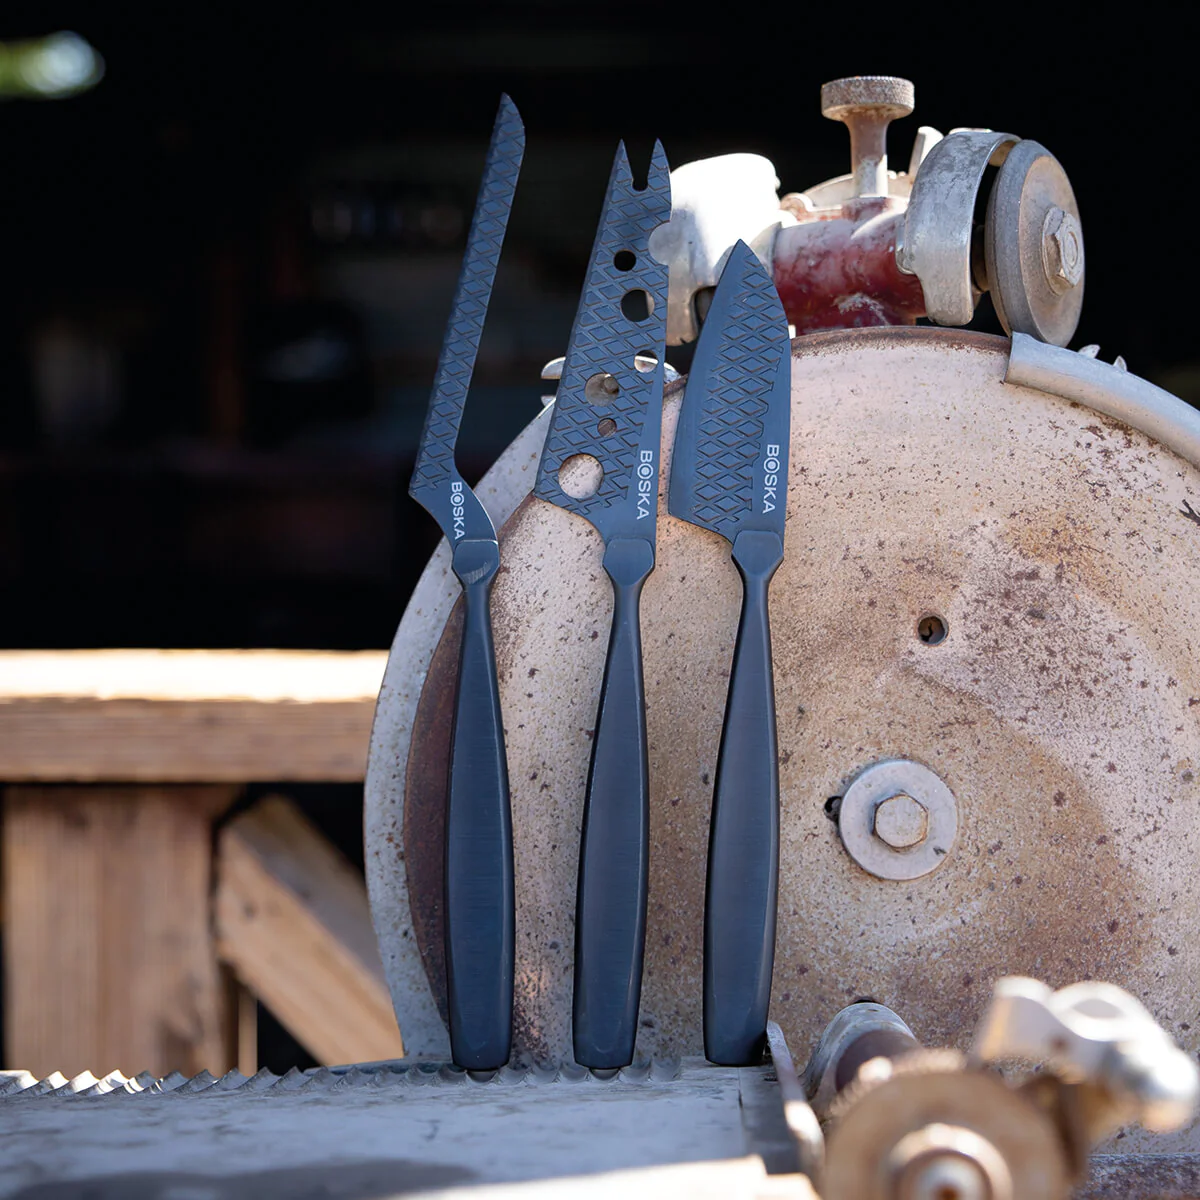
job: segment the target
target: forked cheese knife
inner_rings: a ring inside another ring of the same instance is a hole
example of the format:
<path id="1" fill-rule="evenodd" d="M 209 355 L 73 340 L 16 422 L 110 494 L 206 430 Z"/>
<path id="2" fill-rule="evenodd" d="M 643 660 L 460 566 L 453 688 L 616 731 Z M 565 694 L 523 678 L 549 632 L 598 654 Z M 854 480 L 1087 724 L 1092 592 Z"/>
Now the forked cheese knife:
<path id="1" fill-rule="evenodd" d="M 593 1068 L 620 1067 L 632 1062 L 643 965 L 648 863 L 649 780 L 639 616 L 640 593 L 655 559 L 668 270 L 648 253 L 650 233 L 670 218 L 669 169 L 661 145 L 656 144 L 645 189 L 635 189 L 623 145 L 618 148 L 538 472 L 534 494 L 589 520 L 605 540 L 603 564 L 613 586 L 614 610 L 587 780 L 577 896 L 572 1044 L 577 1062 Z"/>
<path id="2" fill-rule="evenodd" d="M 524 126 L 512 101 L 504 95 L 497 116 L 409 492 L 437 520 L 452 549 L 452 569 L 463 586 L 464 624 L 451 742 L 445 837 L 445 936 L 450 1040 L 454 1061 L 467 1069 L 494 1069 L 506 1064 L 510 1054 L 514 960 L 513 852 L 508 777 L 490 616 L 490 590 L 499 566 L 498 540 L 492 521 L 455 466 L 454 451 L 524 150 Z"/>
<path id="3" fill-rule="evenodd" d="M 704 1033 L 706 1057 L 719 1064 L 748 1064 L 761 1060 L 770 997 L 775 941 L 779 840 L 777 739 L 768 602 L 768 586 L 783 557 L 791 399 L 791 357 L 788 324 L 770 276 L 746 244 L 739 241 L 729 256 L 699 338 L 681 409 L 673 451 L 668 506 L 671 514 L 721 535 L 731 543 L 733 561 L 743 581 L 743 601 L 733 658 L 713 795 L 706 894 L 704 958 Z"/>

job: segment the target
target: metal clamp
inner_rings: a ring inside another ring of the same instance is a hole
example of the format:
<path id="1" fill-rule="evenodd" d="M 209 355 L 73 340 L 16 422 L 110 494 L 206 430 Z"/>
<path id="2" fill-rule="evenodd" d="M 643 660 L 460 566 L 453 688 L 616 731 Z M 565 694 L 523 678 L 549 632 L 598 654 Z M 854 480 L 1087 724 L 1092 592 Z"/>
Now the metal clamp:
<path id="1" fill-rule="evenodd" d="M 1081 982 L 1054 992 L 1036 979 L 1011 977 L 997 981 L 989 1007 L 978 1027 L 971 1057 L 980 1065 L 1015 1056 L 1045 1063 L 1065 1081 L 1100 1087 L 1112 1104 L 1106 1123 L 1111 1126 L 1134 1121 L 1153 1131 L 1170 1132 L 1190 1122 L 1200 1099 L 1200 1072 L 1192 1058 L 1179 1048 L 1142 1005 L 1121 988 L 1102 982 Z"/>

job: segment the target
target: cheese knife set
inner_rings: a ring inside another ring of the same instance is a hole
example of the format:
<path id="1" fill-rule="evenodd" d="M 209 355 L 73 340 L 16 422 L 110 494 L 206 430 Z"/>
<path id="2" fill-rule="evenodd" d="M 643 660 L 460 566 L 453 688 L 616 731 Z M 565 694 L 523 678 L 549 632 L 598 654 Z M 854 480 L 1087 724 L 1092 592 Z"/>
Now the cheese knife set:
<path id="1" fill-rule="evenodd" d="M 651 233 L 671 218 L 669 170 L 661 145 L 655 145 L 644 187 L 636 187 L 623 145 L 617 150 L 532 494 L 592 523 L 604 542 L 603 566 L 612 586 L 613 612 L 586 782 L 575 915 L 573 1046 L 576 1061 L 594 1069 L 620 1068 L 633 1061 L 645 942 L 649 847 L 650 781 L 639 614 L 641 591 L 655 564 L 669 271 L 650 254 Z M 730 254 L 700 334 L 681 405 L 667 492 L 669 513 L 725 538 L 744 589 L 713 789 L 706 888 L 703 983 L 705 1054 L 717 1064 L 745 1064 L 761 1060 L 774 957 L 779 841 L 779 789 L 767 588 L 783 557 L 790 419 L 791 336 L 772 280 L 753 252 L 740 241 Z M 454 451 L 524 151 L 524 129 L 514 104 L 504 96 L 497 116 L 410 488 L 446 534 L 463 596 L 463 621 L 447 789 L 444 916 L 449 1029 L 453 1061 L 470 1070 L 497 1069 L 510 1056 L 514 981 L 514 896 L 512 818 L 489 598 L 501 559 L 493 522 L 455 467 Z"/>

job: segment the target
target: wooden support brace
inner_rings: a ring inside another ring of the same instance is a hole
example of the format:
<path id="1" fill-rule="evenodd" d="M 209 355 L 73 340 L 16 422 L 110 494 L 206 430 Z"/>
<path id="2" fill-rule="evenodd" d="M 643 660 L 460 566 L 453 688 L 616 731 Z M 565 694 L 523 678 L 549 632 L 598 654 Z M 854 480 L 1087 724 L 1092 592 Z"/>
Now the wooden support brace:
<path id="1" fill-rule="evenodd" d="M 234 999 L 217 961 L 210 922 L 212 820 L 235 798 L 236 789 L 224 786 L 160 787 L 90 787 L 12 786 L 4 794 L 3 867 L 6 971 L 4 1012 L 6 1065 L 44 1076 L 56 1070 L 69 1077 L 88 1069 L 99 1075 L 115 1068 L 125 1073 L 209 1070 L 218 1075 L 236 1064 Z"/>
<path id="2" fill-rule="evenodd" d="M 220 833 L 215 913 L 219 952 L 240 979 L 314 1056 L 329 1065 L 402 1057 L 403 1047 L 379 957 L 364 884 L 352 867 L 321 835 L 290 800 L 273 795 L 231 820 Z"/>

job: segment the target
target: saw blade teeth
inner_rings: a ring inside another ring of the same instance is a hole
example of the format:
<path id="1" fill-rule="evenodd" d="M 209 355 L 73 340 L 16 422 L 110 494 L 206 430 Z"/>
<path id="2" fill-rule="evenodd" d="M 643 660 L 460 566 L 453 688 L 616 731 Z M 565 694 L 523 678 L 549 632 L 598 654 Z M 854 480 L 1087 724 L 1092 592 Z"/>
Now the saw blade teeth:
<path id="1" fill-rule="evenodd" d="M 250 1077 L 234 1068 L 218 1078 L 206 1070 L 188 1078 L 176 1070 L 161 1078 L 147 1071 L 128 1078 L 117 1070 L 101 1076 L 86 1070 L 69 1079 L 59 1071 L 40 1079 L 27 1071 L 0 1072 L 0 1102 L 121 1099 L 125 1101 L 167 1096 L 242 1096 L 258 1098 L 305 1093 L 344 1092 L 367 1088 L 373 1091 L 395 1088 L 412 1089 L 548 1087 L 588 1083 L 606 1086 L 659 1086 L 680 1079 L 682 1066 L 678 1059 L 642 1059 L 625 1068 L 597 1071 L 570 1061 L 533 1062 L 520 1058 L 494 1071 L 470 1072 L 454 1064 L 437 1061 L 396 1062 L 388 1065 L 353 1065 L 336 1069 L 321 1067 L 304 1070 L 293 1067 L 281 1076 L 264 1067 Z"/>

